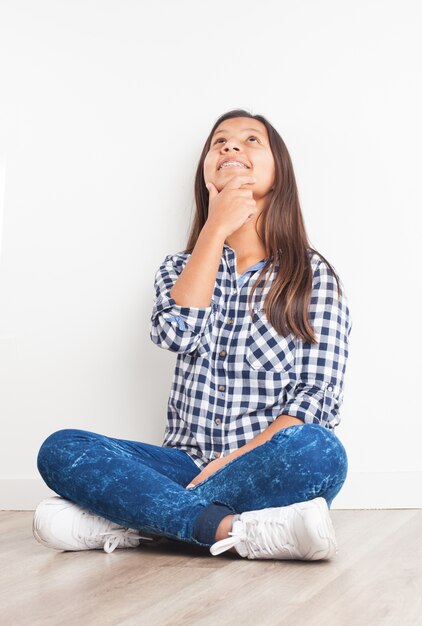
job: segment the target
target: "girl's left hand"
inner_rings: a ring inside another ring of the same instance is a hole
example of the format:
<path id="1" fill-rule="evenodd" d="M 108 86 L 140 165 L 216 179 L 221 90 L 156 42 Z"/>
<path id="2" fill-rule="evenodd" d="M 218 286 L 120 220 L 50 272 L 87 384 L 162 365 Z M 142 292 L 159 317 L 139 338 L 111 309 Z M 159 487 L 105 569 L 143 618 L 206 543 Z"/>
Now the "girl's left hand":
<path id="1" fill-rule="evenodd" d="M 227 457 L 220 457 L 210 462 L 186 487 L 186 490 L 196 486 L 213 474 L 219 469 L 228 463 L 230 459 Z"/>

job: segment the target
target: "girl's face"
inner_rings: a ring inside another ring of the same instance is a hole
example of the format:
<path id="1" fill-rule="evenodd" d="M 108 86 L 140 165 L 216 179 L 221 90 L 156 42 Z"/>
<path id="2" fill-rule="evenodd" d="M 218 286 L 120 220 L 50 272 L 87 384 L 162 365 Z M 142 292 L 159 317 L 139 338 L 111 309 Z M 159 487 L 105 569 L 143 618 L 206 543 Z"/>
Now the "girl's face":
<path id="1" fill-rule="evenodd" d="M 204 161 L 204 175 L 205 183 L 212 182 L 220 192 L 230 178 L 236 175 L 253 175 L 257 182 L 247 185 L 253 192 L 254 199 L 264 198 L 273 186 L 275 177 L 275 162 L 270 146 L 266 127 L 262 122 L 248 117 L 239 117 L 225 120 L 216 128 L 211 139 L 211 145 Z M 237 166 L 227 166 L 220 168 L 222 161 L 229 159 L 235 161 L 239 161 L 246 165 L 247 169 Z"/>

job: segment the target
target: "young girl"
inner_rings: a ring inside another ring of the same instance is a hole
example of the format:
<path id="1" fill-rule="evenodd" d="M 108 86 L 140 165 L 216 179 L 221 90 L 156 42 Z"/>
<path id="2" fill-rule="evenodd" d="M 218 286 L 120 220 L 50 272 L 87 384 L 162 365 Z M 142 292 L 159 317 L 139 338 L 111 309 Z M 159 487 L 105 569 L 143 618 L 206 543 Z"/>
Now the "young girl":
<path id="1" fill-rule="evenodd" d="M 168 404 L 168 419 L 162 446 L 114 438 L 80 429 L 65 429 L 52 433 L 41 446 L 36 463 L 45 483 L 60 496 L 44 499 L 34 512 L 33 533 L 42 544 L 60 550 L 103 549 L 107 552 L 165 538 L 206 546 L 214 556 L 226 550 L 250 559 L 330 559 L 338 550 L 329 509 L 345 480 L 348 466 L 346 451 L 334 431 L 340 419 L 351 319 L 343 284 L 328 261 L 308 244 L 291 158 L 281 137 L 265 117 L 234 109 L 217 119 L 206 141 L 198 165 L 195 182 L 196 213 L 186 250 L 165 257 L 155 276 L 156 297 L 151 317 L 150 338 L 158 347 L 178 353 Z"/>

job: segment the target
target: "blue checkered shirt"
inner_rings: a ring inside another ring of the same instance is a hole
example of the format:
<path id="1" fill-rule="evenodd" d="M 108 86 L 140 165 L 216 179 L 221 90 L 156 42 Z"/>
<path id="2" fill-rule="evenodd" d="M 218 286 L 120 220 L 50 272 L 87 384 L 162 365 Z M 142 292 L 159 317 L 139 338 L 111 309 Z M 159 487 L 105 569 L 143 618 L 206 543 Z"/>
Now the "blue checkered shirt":
<path id="1" fill-rule="evenodd" d="M 343 400 L 344 378 L 348 353 L 348 344 L 352 323 L 342 280 L 340 304 L 337 298 L 337 283 L 327 264 L 314 253 L 311 257 L 313 284 L 309 312 L 318 340 L 316 344 L 300 340 L 290 333 L 285 337 L 279 335 L 267 319 L 262 306 L 279 266 L 273 268 L 270 280 L 261 295 L 261 285 L 255 291 L 254 318 L 250 316 L 247 303 L 253 280 L 265 263 L 264 259 L 250 267 L 240 277 L 236 270 L 236 252 L 225 243 L 211 303 L 208 307 L 179 306 L 169 294 L 191 254 L 182 252 L 166 256 L 155 275 L 154 287 L 156 294 L 151 317 L 150 336 L 155 345 L 178 354 L 168 402 L 167 417 L 163 446 L 176 447 L 186 451 L 200 469 L 219 456 L 224 456 L 241 447 L 264 430 L 282 413 L 296 417 L 307 423 L 316 423 L 332 429 L 341 421 L 339 413 Z"/>

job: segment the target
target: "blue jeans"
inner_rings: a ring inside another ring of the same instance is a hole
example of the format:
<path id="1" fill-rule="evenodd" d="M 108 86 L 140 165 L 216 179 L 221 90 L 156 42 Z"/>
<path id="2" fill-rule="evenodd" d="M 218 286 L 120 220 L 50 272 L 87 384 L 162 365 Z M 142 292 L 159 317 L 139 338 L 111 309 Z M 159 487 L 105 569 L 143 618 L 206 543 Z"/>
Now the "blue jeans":
<path id="1" fill-rule="evenodd" d="M 58 494 L 111 521 L 150 535 L 158 535 L 207 547 L 215 543 L 215 534 L 220 521 L 227 515 L 266 508 L 283 506 L 321 496 L 325 498 L 329 507 L 346 479 L 348 463 L 344 447 L 333 431 L 316 424 L 300 424 L 281 429 L 266 442 L 233 459 L 192 489 L 184 489 L 201 471 L 185 451 L 141 442 L 114 438 L 81 429 L 65 429 L 54 432 L 43 442 L 37 457 L 38 469 L 47 486 Z"/>

